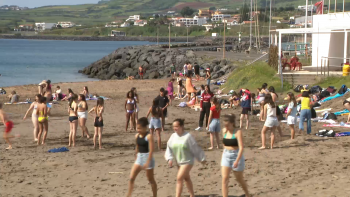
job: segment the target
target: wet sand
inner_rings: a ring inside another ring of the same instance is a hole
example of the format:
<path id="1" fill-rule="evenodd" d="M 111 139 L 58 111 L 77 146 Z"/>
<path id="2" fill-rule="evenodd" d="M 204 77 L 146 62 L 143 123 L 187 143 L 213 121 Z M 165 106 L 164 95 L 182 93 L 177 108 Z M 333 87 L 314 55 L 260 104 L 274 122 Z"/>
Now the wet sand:
<path id="1" fill-rule="evenodd" d="M 3 139 L 0 143 L 0 196 L 125 196 L 127 191 L 130 170 L 134 161 L 135 132 L 131 133 L 125 133 L 125 118 L 124 105 L 126 93 L 132 87 L 136 87 L 140 97 L 140 108 L 139 117 L 145 116 L 153 100 L 158 95 L 160 86 L 166 87 L 168 80 L 147 80 L 143 81 L 102 81 L 94 82 L 53 84 L 53 88 L 59 84 L 64 92 L 70 87 L 79 94 L 84 85 L 89 86 L 90 93 L 105 96 L 111 98 L 105 102 L 106 107 L 104 117 L 103 150 L 94 150 L 92 139 L 80 138 L 82 132 L 78 127 L 76 147 L 69 148 L 70 152 L 58 153 L 47 153 L 49 149 L 67 146 L 69 130 L 67 107 L 67 102 L 60 102 L 54 105 L 49 123 L 49 130 L 46 146 L 37 146 L 33 140 L 33 132 L 30 114 L 26 121 L 21 120 L 29 105 L 5 105 L 4 110 L 8 112 L 15 125 L 12 134 L 19 133 L 21 137 L 13 140 L 13 150 L 5 151 L 6 145 Z M 245 176 L 251 193 L 255 196 L 303 196 L 350 196 L 350 153 L 350 137 L 330 138 L 323 138 L 313 135 L 322 127 L 323 123 L 312 123 L 312 136 L 298 135 L 294 141 L 290 140 L 290 132 L 286 125 L 283 126 L 283 133 L 287 136 L 280 138 L 277 133 L 277 141 L 274 150 L 257 150 L 261 145 L 260 133 L 263 125 L 256 117 L 250 117 L 251 129 L 243 131 L 244 135 L 245 157 L 246 161 Z M 191 132 L 199 144 L 205 151 L 207 157 L 208 165 L 204 166 L 196 162 L 191 174 L 196 196 L 221 196 L 221 175 L 220 166 L 222 150 L 206 151 L 209 146 L 209 136 L 204 132 L 197 132 L 193 130 L 198 126 L 199 112 L 190 109 L 171 106 L 168 110 L 168 118 L 166 122 L 166 131 L 162 133 L 162 147 L 166 148 L 166 142 L 172 133 L 171 124 L 175 118 L 181 117 L 186 119 L 186 130 Z M 164 151 L 154 153 L 156 162 L 155 177 L 158 184 L 158 196 L 162 197 L 175 196 L 176 176 L 176 168 L 169 169 L 164 158 Z M 137 178 L 133 196 L 151 196 L 151 189 L 143 171 Z M 38 87 L 34 85 L 6 88 L 7 93 L 14 89 L 21 95 L 21 101 L 28 97 L 33 99 Z M 229 185 L 229 196 L 242 196 L 244 193 L 232 176 Z M 323 104 L 322 108 L 332 107 L 336 111 L 342 110 L 343 97 Z M 238 116 L 242 110 L 238 106 L 237 109 L 224 109 L 222 114 L 234 113 Z M 90 134 L 93 134 L 93 118 L 90 114 L 87 124 Z M 96 101 L 88 101 L 89 108 L 93 107 Z M 346 117 L 341 115 L 337 121 L 345 121 Z M 337 131 L 349 131 L 349 129 L 333 128 Z M 183 196 L 188 196 L 187 188 L 184 188 Z M 4 95 L 0 95 L 0 99 L 4 102 Z M 173 105 L 180 103 L 176 100 Z"/>

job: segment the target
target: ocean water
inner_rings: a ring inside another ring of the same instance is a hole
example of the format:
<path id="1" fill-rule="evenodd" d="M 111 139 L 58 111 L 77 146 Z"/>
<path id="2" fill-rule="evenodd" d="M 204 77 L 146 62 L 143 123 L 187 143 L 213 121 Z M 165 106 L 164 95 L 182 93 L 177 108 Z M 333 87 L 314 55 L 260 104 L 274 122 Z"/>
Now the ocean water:
<path id="1" fill-rule="evenodd" d="M 78 71 L 105 56 L 120 47 L 151 44 L 155 44 L 144 41 L 62 41 L 32 40 L 24 40 L 20 39 L 16 40 L 12 40 L 0 39 L 0 87 L 4 87 L 31 84 L 38 84 L 43 80 L 50 79 L 52 83 L 65 82 L 91 81 L 97 79 L 90 79 L 86 76 L 78 73 Z"/>

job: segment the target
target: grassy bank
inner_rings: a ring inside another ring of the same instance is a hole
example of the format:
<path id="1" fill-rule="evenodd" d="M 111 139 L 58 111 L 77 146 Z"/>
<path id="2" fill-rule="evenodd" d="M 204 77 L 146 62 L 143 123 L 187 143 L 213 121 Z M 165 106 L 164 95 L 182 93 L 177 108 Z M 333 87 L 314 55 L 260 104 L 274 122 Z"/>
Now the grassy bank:
<path id="1" fill-rule="evenodd" d="M 318 85 L 324 88 L 328 87 L 329 86 L 333 86 L 338 89 L 344 84 L 348 87 L 350 87 L 350 76 L 342 77 L 337 77 L 331 76 L 333 77 L 328 77 L 316 84 L 314 85 Z"/>
<path id="2" fill-rule="evenodd" d="M 270 86 L 274 86 L 277 92 L 283 92 L 288 91 L 292 88 L 290 84 L 284 81 L 284 87 L 285 88 L 281 89 L 281 81 L 276 75 L 276 71 L 272 68 L 265 62 L 257 62 L 249 66 L 242 65 L 234 71 L 229 77 L 226 82 L 224 86 L 227 90 L 233 90 L 238 91 L 242 88 L 246 88 L 252 91 L 252 92 L 256 92 L 256 89 L 262 86 L 263 83 L 267 83 L 269 87 Z"/>

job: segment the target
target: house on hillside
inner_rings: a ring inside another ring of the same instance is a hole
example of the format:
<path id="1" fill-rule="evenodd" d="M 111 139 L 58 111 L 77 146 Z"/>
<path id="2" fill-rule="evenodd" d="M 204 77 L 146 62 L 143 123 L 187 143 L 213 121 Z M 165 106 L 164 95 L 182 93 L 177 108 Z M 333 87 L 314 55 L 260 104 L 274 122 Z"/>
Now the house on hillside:
<path id="1" fill-rule="evenodd" d="M 123 28 L 124 27 L 130 27 L 130 23 L 126 22 L 123 23 L 119 26 Z"/>
<path id="2" fill-rule="evenodd" d="M 126 21 L 133 21 L 140 20 L 140 15 L 132 15 L 134 16 L 129 16 L 128 20 L 127 18 Z"/>
<path id="3" fill-rule="evenodd" d="M 214 11 L 208 10 L 203 10 L 199 9 L 198 15 L 200 16 L 198 17 L 203 17 L 210 18 L 212 16 L 213 12 Z"/>
<path id="4" fill-rule="evenodd" d="M 114 37 L 118 37 L 122 36 L 122 37 L 126 36 L 126 33 L 121 31 L 113 30 L 112 29 L 110 36 Z"/>
<path id="5" fill-rule="evenodd" d="M 145 20 L 137 20 L 134 22 L 134 26 L 143 26 L 147 24 L 147 21 Z"/>
<path id="6" fill-rule="evenodd" d="M 174 11 L 169 11 L 165 14 L 168 16 L 172 17 L 176 15 L 176 12 Z"/>
<path id="7" fill-rule="evenodd" d="M 75 24 L 71 22 L 59 22 L 58 21 L 57 26 L 61 26 L 63 28 L 69 28 L 75 26 Z"/>
<path id="8" fill-rule="evenodd" d="M 297 25 L 304 25 L 305 27 L 305 16 L 300 16 L 302 17 L 298 17 L 294 19 L 294 24 Z M 308 27 L 312 27 L 312 18 L 313 18 L 312 16 L 308 16 L 307 19 Z"/>
<path id="9" fill-rule="evenodd" d="M 212 19 L 210 20 L 215 21 L 223 21 L 221 20 L 226 19 L 231 18 L 231 15 L 229 14 L 220 14 L 216 12 L 216 13 L 212 15 Z"/>
<path id="10" fill-rule="evenodd" d="M 187 18 L 179 17 L 171 19 L 173 20 L 173 24 L 175 27 L 177 23 L 183 23 L 184 25 L 188 27 L 191 26 L 201 26 L 207 23 L 207 22 L 206 18 L 195 16 L 192 18 Z"/>
<path id="11" fill-rule="evenodd" d="M 255 21 L 244 21 L 240 24 L 251 24 L 249 23 L 255 24 Z"/>
<path id="12" fill-rule="evenodd" d="M 19 28 L 21 30 L 34 30 L 34 24 L 25 24 L 23 25 L 19 25 L 18 29 Z"/>
<path id="13" fill-rule="evenodd" d="M 35 31 L 42 31 L 49 30 L 57 26 L 57 24 L 55 23 L 47 23 L 43 22 L 41 23 L 35 23 Z"/>

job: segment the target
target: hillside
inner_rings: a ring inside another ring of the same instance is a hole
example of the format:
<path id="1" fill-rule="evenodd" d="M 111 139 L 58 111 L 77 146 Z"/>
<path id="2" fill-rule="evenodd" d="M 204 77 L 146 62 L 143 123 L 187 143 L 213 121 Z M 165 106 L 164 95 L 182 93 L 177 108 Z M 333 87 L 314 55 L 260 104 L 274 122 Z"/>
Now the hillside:
<path id="1" fill-rule="evenodd" d="M 243 5 L 244 1 L 250 4 L 250 0 L 126 0 L 112 0 L 108 2 L 97 4 L 91 4 L 68 6 L 47 6 L 34 9 L 19 11 L 6 11 L 0 10 L 0 27 L 7 27 L 12 28 L 19 24 L 38 22 L 44 22 L 71 21 L 77 24 L 92 25 L 99 23 L 103 23 L 118 19 L 124 18 L 127 16 L 135 14 L 150 15 L 157 13 L 164 13 L 169 10 L 179 11 L 184 7 L 188 6 L 194 9 L 208 9 L 209 7 L 226 8 L 232 12 Z M 274 1 L 274 7 L 278 8 L 290 6 L 296 7 L 305 3 L 305 0 L 292 0 L 288 1 Z M 263 8 L 266 4 L 270 4 L 264 0 L 258 0 L 259 8 Z M 342 1 L 337 6 L 340 10 L 342 7 Z M 348 9 L 350 0 L 345 0 Z"/>

